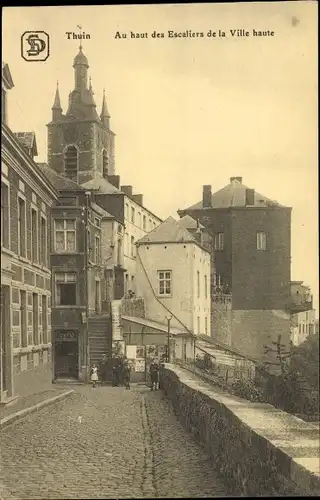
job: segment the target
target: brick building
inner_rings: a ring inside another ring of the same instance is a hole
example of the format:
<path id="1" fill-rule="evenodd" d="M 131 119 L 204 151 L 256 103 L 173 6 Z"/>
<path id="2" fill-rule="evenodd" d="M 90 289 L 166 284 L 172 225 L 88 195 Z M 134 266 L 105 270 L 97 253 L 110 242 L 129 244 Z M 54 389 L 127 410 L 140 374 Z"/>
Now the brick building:
<path id="1" fill-rule="evenodd" d="M 210 186 L 203 186 L 203 197 L 200 202 L 184 210 L 178 210 L 180 217 L 188 214 L 202 223 L 210 234 L 213 240 L 212 257 L 212 337 L 222 343 L 228 344 L 242 352 L 258 359 L 262 358 L 264 352 L 263 345 L 268 344 L 280 333 L 285 343 L 289 342 L 290 320 L 288 309 L 290 293 L 291 209 L 269 199 L 244 185 L 241 177 L 232 177 L 228 185 L 212 194 Z"/>
<path id="2" fill-rule="evenodd" d="M 1 402 L 9 401 L 16 396 L 34 392 L 39 385 L 51 382 L 52 373 L 51 366 L 51 278 L 49 249 L 51 225 L 50 207 L 57 198 L 57 193 L 38 168 L 33 158 L 37 155 L 36 139 L 33 133 L 13 133 L 8 126 L 7 92 L 14 86 L 8 65 L 4 64 L 2 68 L 2 148 L 1 187 L 1 383 L 0 394 Z"/>

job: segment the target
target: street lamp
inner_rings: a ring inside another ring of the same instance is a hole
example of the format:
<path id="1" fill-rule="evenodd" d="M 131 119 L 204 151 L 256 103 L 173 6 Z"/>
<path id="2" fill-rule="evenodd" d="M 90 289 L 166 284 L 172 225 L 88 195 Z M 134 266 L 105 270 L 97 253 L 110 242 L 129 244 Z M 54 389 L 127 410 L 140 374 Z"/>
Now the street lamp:
<path id="1" fill-rule="evenodd" d="M 172 317 L 171 314 L 170 316 L 166 316 L 167 322 L 167 361 L 169 364 L 170 360 L 170 325 Z"/>

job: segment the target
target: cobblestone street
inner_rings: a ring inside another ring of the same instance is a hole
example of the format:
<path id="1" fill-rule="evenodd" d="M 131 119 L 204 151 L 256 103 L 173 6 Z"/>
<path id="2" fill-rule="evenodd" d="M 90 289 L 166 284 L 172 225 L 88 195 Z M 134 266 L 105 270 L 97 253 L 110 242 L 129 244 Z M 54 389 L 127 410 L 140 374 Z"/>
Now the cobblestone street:
<path id="1" fill-rule="evenodd" d="M 1 444 L 0 493 L 1 499 L 36 499 L 123 498 L 206 497 L 227 496 L 227 489 L 217 477 L 205 452 L 177 421 L 170 406 L 161 393 L 137 387 L 128 392 L 121 388 L 101 387 L 95 388 L 78 386 L 74 395 L 63 401 L 32 414 L 2 430 Z"/>

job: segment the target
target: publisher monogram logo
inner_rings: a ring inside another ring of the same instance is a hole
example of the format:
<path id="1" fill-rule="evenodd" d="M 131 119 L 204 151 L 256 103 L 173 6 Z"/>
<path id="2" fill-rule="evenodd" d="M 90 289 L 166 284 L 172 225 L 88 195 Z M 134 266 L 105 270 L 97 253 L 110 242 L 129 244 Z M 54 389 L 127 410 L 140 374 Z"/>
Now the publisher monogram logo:
<path id="1" fill-rule="evenodd" d="M 21 37 L 21 54 L 22 58 L 29 62 L 39 62 L 46 61 L 49 56 L 49 36 L 46 32 L 42 31 L 25 31 Z"/>

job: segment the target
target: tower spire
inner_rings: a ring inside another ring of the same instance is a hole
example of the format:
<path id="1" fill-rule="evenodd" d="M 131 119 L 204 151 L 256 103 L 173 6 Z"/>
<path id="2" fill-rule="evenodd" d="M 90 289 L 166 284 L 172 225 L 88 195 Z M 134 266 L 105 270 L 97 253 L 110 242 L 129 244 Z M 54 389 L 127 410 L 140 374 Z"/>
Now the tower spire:
<path id="1" fill-rule="evenodd" d="M 57 80 L 57 84 L 54 101 L 52 108 L 52 120 L 55 121 L 60 119 L 62 115 L 62 109 L 60 100 L 59 87 L 59 83 Z"/>
<path id="2" fill-rule="evenodd" d="M 100 117 L 102 122 L 106 128 L 109 128 L 110 116 L 110 115 L 107 108 L 106 98 L 105 93 L 105 89 L 103 89 L 103 94 L 102 109 Z"/>

